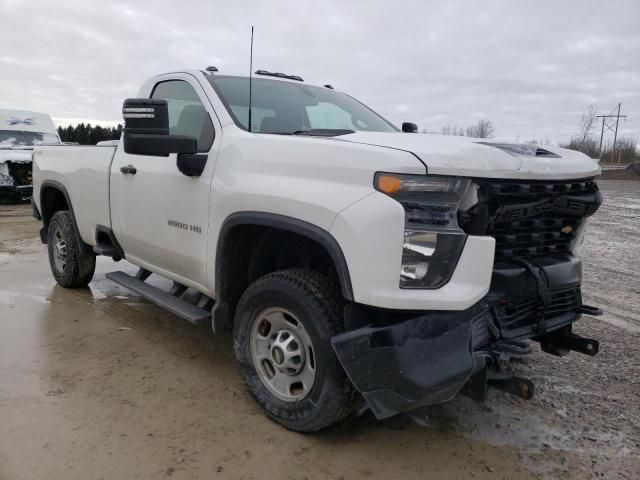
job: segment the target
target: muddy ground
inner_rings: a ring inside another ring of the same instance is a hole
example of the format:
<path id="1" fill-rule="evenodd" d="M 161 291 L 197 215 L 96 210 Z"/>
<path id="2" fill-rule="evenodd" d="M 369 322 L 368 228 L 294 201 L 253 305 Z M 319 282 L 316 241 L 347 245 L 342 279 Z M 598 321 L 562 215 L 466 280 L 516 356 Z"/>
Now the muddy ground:
<path id="1" fill-rule="evenodd" d="M 103 274 L 116 269 L 135 271 L 131 265 L 99 258 L 97 273 L 89 289 L 67 291 L 56 286 L 49 272 L 45 247 L 36 240 L 38 224 L 30 218 L 28 207 L 0 207 L 0 479 L 92 479 L 225 478 L 229 479 L 420 478 L 425 479 L 640 478 L 640 182 L 602 181 L 605 203 L 593 219 L 583 250 L 585 302 L 603 307 L 604 317 L 582 319 L 575 330 L 601 340 L 601 354 L 593 358 L 574 353 L 561 359 L 537 352 L 522 362 L 511 365 L 514 371 L 536 382 L 536 398 L 527 402 L 493 390 L 484 405 L 461 397 L 450 403 L 380 422 L 366 414 L 317 435 L 302 435 L 289 432 L 266 419 L 245 392 L 234 365 L 230 335 L 212 336 L 207 329 L 194 327 L 106 280 Z"/>

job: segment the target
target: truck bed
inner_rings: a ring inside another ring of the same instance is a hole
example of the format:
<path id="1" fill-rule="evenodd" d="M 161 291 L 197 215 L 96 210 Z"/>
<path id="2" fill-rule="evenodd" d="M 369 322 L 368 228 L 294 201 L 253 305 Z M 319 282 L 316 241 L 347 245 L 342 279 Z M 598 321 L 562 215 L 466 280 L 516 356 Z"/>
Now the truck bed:
<path id="1" fill-rule="evenodd" d="M 56 184 L 63 187 L 69 198 L 81 237 L 88 245 L 96 245 L 95 233 L 97 225 L 111 227 L 111 221 L 109 207 L 109 183 L 110 167 L 117 147 L 113 145 L 97 146 L 76 146 L 62 145 L 60 146 L 39 146 L 34 149 L 34 162 L 33 169 L 34 187 L 33 196 L 36 203 L 40 209 L 42 189 L 49 185 Z"/>

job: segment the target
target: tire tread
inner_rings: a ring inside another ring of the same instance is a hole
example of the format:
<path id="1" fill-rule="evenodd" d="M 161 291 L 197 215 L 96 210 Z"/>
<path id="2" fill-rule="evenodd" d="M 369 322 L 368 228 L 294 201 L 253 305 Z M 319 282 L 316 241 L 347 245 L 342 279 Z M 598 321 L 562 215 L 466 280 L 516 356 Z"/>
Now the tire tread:
<path id="1" fill-rule="evenodd" d="M 49 223 L 48 241 L 49 259 L 52 273 L 58 284 L 65 288 L 75 288 L 86 287 L 92 279 L 95 271 L 95 264 L 96 258 L 94 253 L 83 251 L 83 245 L 81 240 L 71 213 L 67 210 L 55 212 Z M 51 232 L 56 224 L 60 225 L 64 237 L 67 245 L 67 264 L 64 273 L 57 272 L 53 258 L 53 241 Z"/>
<path id="2" fill-rule="evenodd" d="M 303 269 L 289 269 L 268 274 L 254 281 L 245 292 L 239 303 L 238 313 L 249 297 L 271 283 L 276 282 L 286 285 L 293 291 L 302 293 L 318 313 L 332 337 L 344 330 L 343 311 L 344 302 L 336 285 L 323 275 L 315 271 Z M 304 432 L 314 432 L 325 428 L 345 418 L 352 410 L 359 398 L 359 394 L 354 388 L 336 359 L 336 363 L 340 369 L 340 380 L 335 392 L 332 392 L 332 399 L 321 412 L 313 417 L 312 421 L 307 423 L 293 422 L 275 416 L 269 409 L 265 409 L 268 416 L 289 429 Z M 240 322 L 235 321 L 234 326 L 234 338 L 237 338 L 236 331 Z"/>

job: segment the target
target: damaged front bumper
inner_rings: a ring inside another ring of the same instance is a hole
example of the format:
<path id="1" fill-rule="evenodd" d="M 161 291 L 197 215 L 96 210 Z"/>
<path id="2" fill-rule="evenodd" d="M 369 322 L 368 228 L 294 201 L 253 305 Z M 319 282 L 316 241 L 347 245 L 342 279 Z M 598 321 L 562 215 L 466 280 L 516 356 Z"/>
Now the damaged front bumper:
<path id="1" fill-rule="evenodd" d="M 528 262 L 506 262 L 495 267 L 490 293 L 482 300 L 467 310 L 457 312 L 436 311 L 395 314 L 350 304 L 346 313 L 347 331 L 332 338 L 332 345 L 346 373 L 378 419 L 385 418 L 407 410 L 450 400 L 462 390 L 476 397 L 482 397 L 487 385 L 491 384 L 524 398 L 531 398 L 534 386 L 528 380 L 508 377 L 499 372 L 498 360 L 528 353 L 532 350 L 524 340 L 531 339 L 540 342 L 543 351 L 561 356 L 572 350 L 595 356 L 598 350 L 598 342 L 571 333 L 571 326 L 584 313 L 597 315 L 598 310 L 582 305 L 580 290 L 581 263 L 575 258 L 567 254 L 564 258 L 542 259 L 533 264 Z"/>
<path id="2" fill-rule="evenodd" d="M 0 174 L 0 192 L 2 192 L 13 195 L 18 196 L 21 198 L 27 198 L 32 196 L 33 186 L 30 184 L 23 185 L 19 184 L 18 185 L 12 177 L 8 175 Z"/>

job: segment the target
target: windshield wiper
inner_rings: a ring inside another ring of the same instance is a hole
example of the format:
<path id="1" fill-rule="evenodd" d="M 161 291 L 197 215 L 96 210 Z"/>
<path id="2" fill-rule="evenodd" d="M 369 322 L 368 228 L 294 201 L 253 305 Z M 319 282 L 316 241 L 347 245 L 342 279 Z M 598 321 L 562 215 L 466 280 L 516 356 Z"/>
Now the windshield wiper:
<path id="1" fill-rule="evenodd" d="M 308 129 L 306 130 L 299 130 L 289 133 L 292 135 L 297 135 L 320 136 L 325 136 L 329 137 L 350 134 L 356 131 L 349 129 Z"/>

